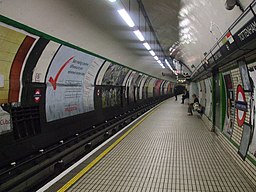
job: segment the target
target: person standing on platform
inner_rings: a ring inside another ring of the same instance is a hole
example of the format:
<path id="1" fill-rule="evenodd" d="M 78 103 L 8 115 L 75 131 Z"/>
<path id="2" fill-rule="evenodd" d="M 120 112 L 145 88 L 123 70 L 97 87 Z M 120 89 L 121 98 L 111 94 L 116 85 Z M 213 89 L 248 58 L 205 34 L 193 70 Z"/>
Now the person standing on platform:
<path id="1" fill-rule="evenodd" d="M 189 93 L 186 88 L 184 91 L 184 94 L 182 96 L 182 100 L 181 104 L 184 104 L 184 100 L 187 98 L 189 98 Z"/>
<path id="2" fill-rule="evenodd" d="M 174 87 L 174 91 L 175 101 L 177 101 L 177 93 L 178 95 L 177 87 Z"/>

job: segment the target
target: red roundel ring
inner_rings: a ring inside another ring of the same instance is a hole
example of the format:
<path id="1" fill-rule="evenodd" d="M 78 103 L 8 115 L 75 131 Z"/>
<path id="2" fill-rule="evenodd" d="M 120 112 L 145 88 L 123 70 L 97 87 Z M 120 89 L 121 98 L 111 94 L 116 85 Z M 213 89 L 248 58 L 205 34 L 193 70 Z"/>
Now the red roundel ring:
<path id="1" fill-rule="evenodd" d="M 239 101 L 246 102 L 246 99 L 244 91 L 242 86 L 240 84 L 237 86 L 236 97 L 236 101 Z M 239 126 L 241 127 L 244 123 L 246 115 L 246 112 L 244 111 L 242 111 L 238 109 L 236 109 L 238 127 Z"/>

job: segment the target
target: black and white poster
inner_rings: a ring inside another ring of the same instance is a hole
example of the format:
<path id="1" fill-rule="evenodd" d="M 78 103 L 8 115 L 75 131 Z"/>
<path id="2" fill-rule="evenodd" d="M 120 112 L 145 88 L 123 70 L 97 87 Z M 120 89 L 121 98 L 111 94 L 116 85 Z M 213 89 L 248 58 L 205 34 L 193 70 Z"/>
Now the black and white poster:
<path id="1" fill-rule="evenodd" d="M 249 75 L 247 67 L 245 60 L 239 60 L 238 62 L 240 71 L 241 79 L 242 79 L 243 87 L 244 91 L 252 91 L 251 85 L 250 82 Z"/>
<path id="2" fill-rule="evenodd" d="M 246 158 L 247 152 L 249 147 L 251 132 L 251 128 L 249 124 L 245 123 L 243 125 L 243 130 L 242 137 L 240 143 L 239 150 L 238 152 L 240 156 L 244 159 Z"/>
<path id="3" fill-rule="evenodd" d="M 233 133 L 234 121 L 234 114 L 235 112 L 234 107 L 232 103 L 234 103 L 234 98 L 233 93 L 234 95 L 232 79 L 231 78 L 231 74 L 229 73 L 227 73 L 223 75 L 225 84 L 226 92 L 226 111 L 224 125 L 224 129 L 223 131 L 230 139 Z"/>

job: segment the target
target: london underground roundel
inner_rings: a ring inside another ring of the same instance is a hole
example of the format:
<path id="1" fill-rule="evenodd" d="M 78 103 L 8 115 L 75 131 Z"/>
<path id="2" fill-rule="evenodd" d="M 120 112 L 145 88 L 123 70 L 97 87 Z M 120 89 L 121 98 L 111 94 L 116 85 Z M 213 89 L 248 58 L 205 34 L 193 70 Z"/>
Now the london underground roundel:
<path id="1" fill-rule="evenodd" d="M 41 96 L 41 92 L 40 89 L 36 89 L 34 93 L 34 99 L 35 103 L 39 103 L 40 101 Z"/>
<path id="2" fill-rule="evenodd" d="M 241 127 L 244 123 L 246 115 L 247 109 L 247 104 L 245 94 L 242 86 L 240 85 L 237 86 L 236 97 L 236 101 L 235 105 L 237 114 L 237 120 L 238 126 L 240 126 Z"/>

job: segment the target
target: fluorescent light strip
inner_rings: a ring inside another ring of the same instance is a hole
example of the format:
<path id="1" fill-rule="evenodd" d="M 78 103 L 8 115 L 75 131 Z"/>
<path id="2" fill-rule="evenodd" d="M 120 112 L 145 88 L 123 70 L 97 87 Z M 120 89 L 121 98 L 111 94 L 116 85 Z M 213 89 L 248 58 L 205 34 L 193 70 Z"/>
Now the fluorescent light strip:
<path id="1" fill-rule="evenodd" d="M 132 32 L 134 32 L 134 33 L 140 41 L 144 41 L 145 39 L 141 32 L 138 30 Z"/>
<path id="2" fill-rule="evenodd" d="M 151 48 L 150 45 L 146 42 L 142 44 L 144 45 L 144 47 L 148 50 L 152 49 Z"/>
<path id="3" fill-rule="evenodd" d="M 166 58 L 165 61 L 165 62 L 169 68 L 173 71 L 173 70 L 168 61 L 167 60 Z"/>
<path id="4" fill-rule="evenodd" d="M 156 61 L 160 64 L 162 64 L 160 60 Z"/>
<path id="5" fill-rule="evenodd" d="M 176 76 L 177 74 L 173 69 L 167 60 L 166 58 L 165 61 L 165 62 L 167 65 L 172 71 Z"/>
<path id="6" fill-rule="evenodd" d="M 156 60 L 158 60 L 160 59 L 156 56 L 154 56 L 155 61 Z"/>
<path id="7" fill-rule="evenodd" d="M 123 19 L 127 24 L 129 27 L 134 27 L 135 25 L 133 21 L 129 15 L 126 11 L 125 9 L 122 9 L 118 10 L 118 12 Z"/>
<path id="8" fill-rule="evenodd" d="M 116 0 L 108 0 L 111 2 L 116 2 Z"/>
<path id="9" fill-rule="evenodd" d="M 155 54 L 153 50 L 149 51 L 152 56 L 155 56 Z"/>

